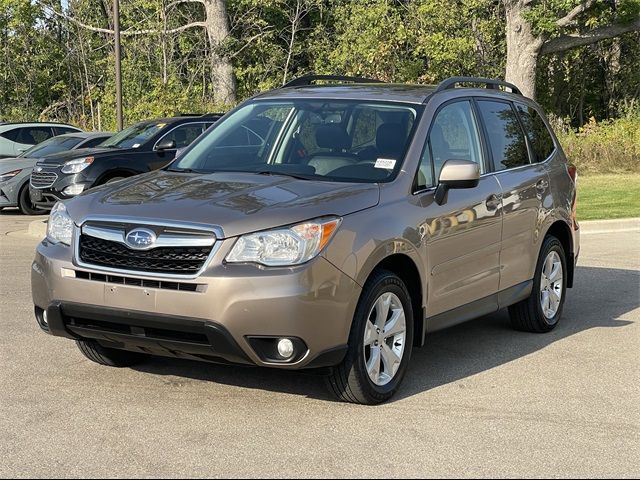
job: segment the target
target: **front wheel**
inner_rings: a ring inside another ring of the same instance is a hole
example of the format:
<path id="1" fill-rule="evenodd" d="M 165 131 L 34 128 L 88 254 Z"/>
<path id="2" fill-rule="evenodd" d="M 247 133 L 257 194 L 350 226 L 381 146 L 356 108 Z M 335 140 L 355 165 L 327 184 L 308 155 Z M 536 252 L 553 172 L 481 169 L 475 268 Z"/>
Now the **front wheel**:
<path id="1" fill-rule="evenodd" d="M 104 347 L 94 340 L 80 339 L 75 342 L 82 354 L 91 361 L 101 365 L 122 368 L 132 366 L 141 362 L 144 358 L 144 354 L 122 350 L 113 349 Z"/>
<path id="2" fill-rule="evenodd" d="M 381 403 L 391 398 L 396 392 L 405 374 L 411 356 L 413 341 L 413 319 L 411 298 L 403 281 L 391 272 L 382 270 L 374 273 L 365 285 L 355 314 L 350 335 L 347 355 L 341 364 L 335 368 L 327 380 L 329 388 L 338 399 L 346 402 L 371 405 Z"/>
<path id="3" fill-rule="evenodd" d="M 47 213 L 47 210 L 40 209 L 36 207 L 33 203 L 31 199 L 28 185 L 24 185 L 20 191 L 18 197 L 18 205 L 19 209 L 23 214 L 28 215 L 43 215 Z"/>
<path id="4" fill-rule="evenodd" d="M 547 236 L 543 243 L 537 265 L 533 283 L 532 294 L 526 299 L 508 308 L 512 325 L 516 330 L 538 333 L 548 332 L 554 329 L 561 317 L 566 291 L 566 256 L 561 242 L 555 236 Z"/>

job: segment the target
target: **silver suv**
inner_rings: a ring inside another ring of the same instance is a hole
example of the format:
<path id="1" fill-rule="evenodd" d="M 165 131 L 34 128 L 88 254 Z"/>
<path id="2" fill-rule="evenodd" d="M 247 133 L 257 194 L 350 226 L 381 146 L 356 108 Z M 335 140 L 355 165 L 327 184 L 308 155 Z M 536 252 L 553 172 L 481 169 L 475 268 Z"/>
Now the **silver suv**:
<path id="1" fill-rule="evenodd" d="M 576 219 L 576 169 L 569 165 L 539 106 L 506 82 L 474 78 L 450 78 L 437 86 L 393 85 L 346 77 L 312 76 L 251 99 L 229 112 L 167 168 L 92 190 L 52 209 L 47 237 L 38 247 L 32 270 L 32 288 L 37 322 L 47 333 L 76 340 L 81 351 L 93 362 L 119 367 L 132 365 L 150 354 L 288 369 L 326 369 L 328 387 L 341 400 L 366 404 L 382 403 L 396 392 L 406 372 L 413 348 L 423 346 L 428 333 L 508 307 L 514 327 L 529 332 L 548 332 L 558 325 L 567 287 L 571 287 L 579 248 L 579 234 Z M 339 82 L 328 85 L 312 85 L 317 80 Z"/>

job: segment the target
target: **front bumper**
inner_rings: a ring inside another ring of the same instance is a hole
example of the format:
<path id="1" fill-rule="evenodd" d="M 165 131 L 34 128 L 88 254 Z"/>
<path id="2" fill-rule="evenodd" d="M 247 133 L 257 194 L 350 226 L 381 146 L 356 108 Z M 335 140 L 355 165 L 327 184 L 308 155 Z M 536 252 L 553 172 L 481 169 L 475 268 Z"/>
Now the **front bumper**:
<path id="1" fill-rule="evenodd" d="M 84 192 L 92 186 L 92 181 L 86 178 L 84 173 L 72 174 L 62 174 L 59 168 L 53 169 L 45 169 L 45 171 L 55 173 L 59 176 L 50 187 L 40 188 L 36 188 L 30 185 L 30 194 L 32 201 L 37 207 L 49 210 L 59 201 L 64 201 L 72 198 L 78 195 L 68 195 L 64 193 L 64 189 L 70 186 L 78 184 L 84 185 Z"/>
<path id="2" fill-rule="evenodd" d="M 305 265 L 293 268 L 266 269 L 253 265 L 225 265 L 222 261 L 234 240 L 220 240 L 222 245 L 203 274 L 193 280 L 158 282 L 158 278 L 146 278 L 140 275 L 114 276 L 96 269 L 79 268 L 73 264 L 69 247 L 50 244 L 46 240 L 38 246 L 32 269 L 32 293 L 38 319 L 42 327 L 53 335 L 70 338 L 92 338 L 107 347 L 186 358 L 293 369 L 324 367 L 338 364 L 344 357 L 352 320 L 361 287 L 321 256 Z M 288 362 L 276 362 L 264 357 L 259 347 L 260 340 L 282 337 L 295 339 L 303 350 Z M 47 310 L 47 326 L 42 325 L 42 311 Z"/>

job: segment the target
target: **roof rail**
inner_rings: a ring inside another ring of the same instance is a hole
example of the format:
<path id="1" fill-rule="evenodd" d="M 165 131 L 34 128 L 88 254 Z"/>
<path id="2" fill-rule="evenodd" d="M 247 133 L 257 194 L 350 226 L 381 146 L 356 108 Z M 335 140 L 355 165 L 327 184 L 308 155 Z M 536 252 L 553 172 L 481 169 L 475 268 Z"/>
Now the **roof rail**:
<path id="1" fill-rule="evenodd" d="M 472 83 L 483 84 L 486 88 L 498 90 L 500 86 L 509 88 L 513 94 L 522 95 L 521 91 L 513 84 L 508 82 L 496 79 L 492 79 L 476 77 L 450 77 L 439 83 L 435 91 L 435 93 L 450 89 L 456 88 L 456 85 L 460 83 Z"/>
<path id="2" fill-rule="evenodd" d="M 336 75 L 323 75 L 309 74 L 292 80 L 285 84 L 282 88 L 301 86 L 307 86 L 312 84 L 312 82 L 319 80 L 332 80 L 341 82 L 362 83 L 383 83 L 385 82 L 375 79 L 370 79 L 362 77 L 356 77 Z"/>

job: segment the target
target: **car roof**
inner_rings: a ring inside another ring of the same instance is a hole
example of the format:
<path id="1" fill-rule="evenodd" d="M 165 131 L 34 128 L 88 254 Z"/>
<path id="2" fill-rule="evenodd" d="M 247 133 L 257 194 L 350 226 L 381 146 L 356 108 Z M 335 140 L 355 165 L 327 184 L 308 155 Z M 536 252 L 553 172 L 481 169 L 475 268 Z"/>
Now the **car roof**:
<path id="1" fill-rule="evenodd" d="M 373 79 L 335 75 L 322 75 L 310 74 L 294 79 L 280 88 L 260 94 L 252 98 L 261 100 L 280 99 L 299 99 L 377 101 L 399 102 L 414 104 L 425 104 L 435 94 L 443 92 L 454 92 L 454 96 L 466 95 L 501 96 L 516 99 L 524 100 L 522 93 L 516 86 L 508 82 L 498 79 L 475 77 L 450 77 L 435 85 L 402 84 L 386 83 Z M 326 81 L 334 81 L 339 83 L 319 85 L 312 83 L 319 80 Z M 460 84 L 473 84 L 473 87 L 469 86 L 464 87 Z"/>
<path id="2" fill-rule="evenodd" d="M 172 124 L 180 122 L 201 122 L 214 121 L 218 119 L 223 114 L 206 114 L 202 115 L 198 114 L 199 115 L 189 115 L 170 117 L 158 118 L 140 121 L 134 124 L 146 124 L 161 123 Z"/>
<path id="3" fill-rule="evenodd" d="M 78 132 L 73 132 L 60 135 L 50 138 L 70 138 L 68 137 L 75 138 L 88 139 L 98 137 L 107 137 L 115 135 L 110 132 L 88 132 L 80 131 Z"/>
<path id="4" fill-rule="evenodd" d="M 0 123 L 0 130 L 9 127 L 24 127 L 35 126 L 33 127 L 42 126 L 62 127 L 79 128 L 72 125 L 62 123 L 52 122 L 6 122 L 4 123 Z"/>
<path id="5" fill-rule="evenodd" d="M 437 88 L 433 85 L 400 84 L 380 83 L 360 83 L 354 84 L 312 85 L 292 86 L 273 90 L 257 95 L 254 99 L 285 99 L 289 98 L 304 99 L 330 99 L 372 101 L 387 101 L 418 104 L 422 104 Z"/>

